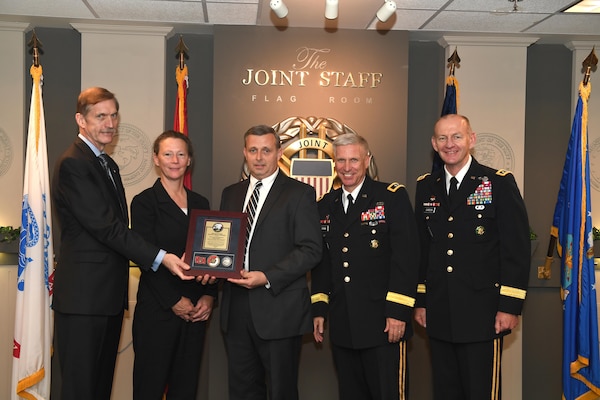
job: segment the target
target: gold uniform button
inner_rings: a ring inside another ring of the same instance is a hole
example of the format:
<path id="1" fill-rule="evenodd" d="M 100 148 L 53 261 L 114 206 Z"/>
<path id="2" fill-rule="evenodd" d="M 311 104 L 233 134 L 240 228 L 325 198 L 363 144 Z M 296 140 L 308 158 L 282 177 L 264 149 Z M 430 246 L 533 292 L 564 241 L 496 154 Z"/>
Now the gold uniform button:
<path id="1" fill-rule="evenodd" d="M 447 237 L 451 239 L 452 239 L 454 235 L 453 234 L 451 231 L 450 233 L 448 233 Z"/>
<path id="2" fill-rule="evenodd" d="M 482 217 L 482 214 L 478 214 L 477 217 L 479 219 L 483 218 Z"/>
<path id="3" fill-rule="evenodd" d="M 447 272 L 450 273 L 454 272 L 453 271 L 453 267 L 452 266 L 448 266 L 447 268 Z"/>
<path id="4" fill-rule="evenodd" d="M 452 222 L 454 220 L 453 216 L 449 216 L 448 219 L 449 222 Z"/>
<path id="5" fill-rule="evenodd" d="M 346 238 L 349 237 L 349 233 L 347 232 L 346 232 L 342 235 Z"/>
<path id="6" fill-rule="evenodd" d="M 499 283 L 495 283 L 494 285 L 495 287 L 499 287 L 500 286 Z"/>
<path id="7" fill-rule="evenodd" d="M 447 250 L 447 254 L 448 256 L 452 256 L 453 255 L 453 251 L 454 250 L 451 249 Z"/>
<path id="8" fill-rule="evenodd" d="M 344 263 L 343 261 L 343 267 L 345 267 L 345 268 L 349 267 L 349 263 L 345 261 Z"/>
<path id="9" fill-rule="evenodd" d="M 371 233 L 374 234 L 376 234 L 377 230 L 376 232 L 376 229 L 372 229 Z"/>
<path id="10" fill-rule="evenodd" d="M 345 276 L 344 278 L 344 282 L 347 283 L 351 282 L 350 281 L 350 277 L 349 276 Z"/>
<path id="11" fill-rule="evenodd" d="M 348 252 L 348 248 L 347 247 L 343 247 L 342 250 L 343 253 L 347 253 Z"/>

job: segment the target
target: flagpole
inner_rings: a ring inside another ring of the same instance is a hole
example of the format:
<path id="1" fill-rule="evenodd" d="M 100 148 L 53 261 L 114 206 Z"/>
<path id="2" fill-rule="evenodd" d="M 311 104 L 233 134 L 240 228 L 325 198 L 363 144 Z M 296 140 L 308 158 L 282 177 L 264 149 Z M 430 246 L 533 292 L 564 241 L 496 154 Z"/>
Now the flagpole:
<path id="1" fill-rule="evenodd" d="M 41 400 L 50 399 L 51 383 L 51 353 L 53 317 L 51 308 L 54 265 L 50 195 L 45 124 L 42 93 L 42 67 L 39 61 L 42 45 L 34 31 L 28 46 L 32 47 L 29 53 L 33 55 L 33 65 L 29 68 L 33 80 L 26 150 L 20 237 L 19 242 L 19 255 L 13 348 L 13 361 L 11 399 L 23 398 Z"/>
<path id="2" fill-rule="evenodd" d="M 188 75 L 188 69 L 185 63 L 185 59 L 188 58 L 188 49 L 183 40 L 183 36 L 181 34 L 179 40 L 176 50 L 179 63 L 176 69 L 177 94 L 173 128 L 176 131 L 188 136 L 187 99 L 187 92 L 189 84 Z M 190 190 L 192 189 L 191 170 L 189 166 L 184 175 L 184 186 Z"/>
<path id="3" fill-rule="evenodd" d="M 446 79 L 446 88 L 441 112 L 441 116 L 449 114 L 457 114 L 459 106 L 459 88 L 458 81 L 455 77 L 455 72 L 456 68 L 460 68 L 460 62 L 461 60 L 457 53 L 457 49 L 456 47 L 451 56 L 447 59 L 449 72 L 448 76 Z M 431 173 L 442 169 L 444 164 L 438 153 L 432 149 L 433 155 Z"/>
<path id="4" fill-rule="evenodd" d="M 551 267 L 553 262 L 555 249 L 556 249 L 558 233 L 556 229 L 552 226 L 551 231 L 550 240 L 544 265 L 538 267 L 538 279 L 543 280 L 547 280 L 551 279 Z M 585 71 L 582 84 L 585 88 L 588 84 L 591 76 L 591 72 L 595 71 L 598 61 L 598 59 L 595 53 L 595 45 L 590 53 L 582 63 L 582 65 Z"/>

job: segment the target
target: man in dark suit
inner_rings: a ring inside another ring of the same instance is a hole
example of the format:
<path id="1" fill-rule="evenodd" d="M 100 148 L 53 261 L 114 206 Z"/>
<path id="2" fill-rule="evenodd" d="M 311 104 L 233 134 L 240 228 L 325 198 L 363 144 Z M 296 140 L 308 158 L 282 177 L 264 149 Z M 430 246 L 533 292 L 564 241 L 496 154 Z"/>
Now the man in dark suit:
<path id="1" fill-rule="evenodd" d="M 529 225 L 524 203 L 512 174 L 508 171 L 489 168 L 478 163 L 470 154 L 477 138 L 466 117 L 454 114 L 444 115 L 435 125 L 432 145 L 445 164 L 442 170 L 419 177 L 416 191 L 415 210 L 422 248 L 422 253 L 415 320 L 426 328 L 430 341 L 433 373 L 434 395 L 435 400 L 500 399 L 500 361 L 502 349 L 502 338 L 517 326 L 527 289 L 530 263 Z"/>
<path id="2" fill-rule="evenodd" d="M 298 400 L 297 382 L 302 335 L 311 330 L 310 299 L 306 276 L 319 260 L 322 253 L 315 191 L 312 187 L 284 175 L 278 168 L 278 161 L 282 154 L 279 137 L 270 126 L 261 125 L 250 128 L 244 135 L 245 146 L 243 152 L 251 178 L 225 188 L 222 193 L 221 210 L 232 211 L 246 210 L 248 202 L 255 212 L 247 211 L 255 216 L 250 230 L 244 269 L 239 279 L 229 279 L 224 283 L 221 310 L 221 325 L 224 335 L 228 359 L 230 400 Z M 258 181 L 258 198 L 252 196 Z"/>
<path id="3" fill-rule="evenodd" d="M 148 243 L 128 228 L 128 215 L 124 191 L 116 163 L 109 157 L 99 159 L 106 145 L 112 142 L 118 126 L 118 103 L 113 93 L 103 88 L 93 87 L 79 93 L 75 118 L 80 132 L 75 141 L 58 160 L 54 172 L 52 191 L 53 204 L 60 224 L 61 244 L 55 273 L 53 302 L 56 346 L 61 378 L 61 400 L 79 400 L 84 399 L 109 400 L 124 310 L 127 306 L 129 266 L 130 259 L 145 269 L 167 268 L 182 279 L 193 279 L 183 275 L 183 270 L 190 268 L 176 256 Z"/>
<path id="4" fill-rule="evenodd" d="M 366 175 L 371 159 L 367 141 L 359 135 L 345 134 L 337 137 L 333 143 L 334 158 L 337 175 L 342 183 L 342 187 L 325 195 L 318 203 L 324 244 L 324 253 L 321 263 L 312 271 L 313 334 L 316 342 L 323 342 L 325 317 L 329 318 L 333 357 L 338 376 L 339 398 L 343 400 L 404 400 L 406 396 L 406 339 L 412 335 L 410 324 L 415 301 L 418 270 L 419 247 L 412 207 L 405 188 L 397 183 L 389 184 L 375 181 Z"/>

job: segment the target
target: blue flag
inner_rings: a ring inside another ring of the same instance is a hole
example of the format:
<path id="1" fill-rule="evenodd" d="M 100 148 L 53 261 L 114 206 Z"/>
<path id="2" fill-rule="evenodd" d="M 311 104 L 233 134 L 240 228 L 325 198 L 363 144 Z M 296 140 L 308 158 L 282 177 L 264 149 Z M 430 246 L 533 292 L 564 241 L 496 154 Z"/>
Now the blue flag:
<path id="1" fill-rule="evenodd" d="M 561 257 L 561 291 L 564 311 L 563 320 L 563 356 L 562 369 L 563 399 L 568 400 L 596 398 L 600 393 L 600 358 L 598 340 L 598 322 L 595 283 L 590 187 L 590 173 L 587 136 L 587 103 L 591 90 L 591 83 L 585 86 L 581 83 L 579 89 L 579 95 L 553 220 L 552 235 L 557 238 L 559 256 Z"/>
<path id="2" fill-rule="evenodd" d="M 457 104 L 458 80 L 453 76 L 448 76 L 446 83 L 446 89 L 444 101 L 442 109 L 441 115 L 456 114 L 458 109 Z"/>
<path id="3" fill-rule="evenodd" d="M 451 75 L 446 78 L 446 87 L 445 96 L 442 108 L 441 116 L 449 114 L 457 114 L 458 105 L 457 104 L 458 100 L 457 96 L 458 92 L 458 80 L 453 76 Z M 435 150 L 434 153 L 434 157 L 432 165 L 432 172 L 439 170 L 443 167 L 444 164 L 439 155 Z"/>

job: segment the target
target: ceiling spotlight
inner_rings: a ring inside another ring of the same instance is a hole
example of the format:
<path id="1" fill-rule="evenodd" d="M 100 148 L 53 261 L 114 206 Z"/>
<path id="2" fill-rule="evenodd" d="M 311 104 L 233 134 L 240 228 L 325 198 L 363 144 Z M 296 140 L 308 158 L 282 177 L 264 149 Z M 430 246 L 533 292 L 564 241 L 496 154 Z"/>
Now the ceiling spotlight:
<path id="1" fill-rule="evenodd" d="M 325 18 L 330 19 L 336 19 L 338 16 L 338 0 L 325 0 Z"/>
<path id="2" fill-rule="evenodd" d="M 270 3 L 270 7 L 277 16 L 277 17 L 281 18 L 285 18 L 286 17 L 288 13 L 288 9 L 287 7 L 282 0 L 271 0 Z"/>
<path id="3" fill-rule="evenodd" d="M 381 6 L 376 15 L 378 19 L 382 22 L 386 22 L 396 11 L 397 6 L 395 1 L 391 0 L 385 0 L 384 4 Z"/>

